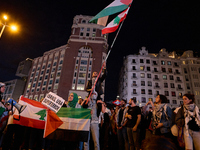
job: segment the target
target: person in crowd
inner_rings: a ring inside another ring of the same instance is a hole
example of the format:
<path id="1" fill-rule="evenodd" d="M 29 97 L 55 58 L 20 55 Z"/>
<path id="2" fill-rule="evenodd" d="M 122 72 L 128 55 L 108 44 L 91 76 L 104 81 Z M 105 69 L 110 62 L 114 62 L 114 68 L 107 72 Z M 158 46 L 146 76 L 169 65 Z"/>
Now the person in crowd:
<path id="1" fill-rule="evenodd" d="M 130 150 L 140 150 L 139 136 L 140 132 L 139 126 L 141 119 L 141 109 L 137 106 L 136 105 L 136 100 L 135 98 L 131 98 L 129 101 L 129 106 L 128 110 L 126 114 L 127 120 L 127 132 L 130 148 Z"/>
<path id="2" fill-rule="evenodd" d="M 172 112 L 171 108 L 167 105 L 167 100 L 166 96 L 160 94 L 160 95 L 157 96 L 155 100 L 156 104 L 155 103 L 154 108 L 152 116 L 152 121 L 151 126 L 153 129 L 153 134 L 156 135 L 161 135 L 170 138 L 172 137 L 171 130 L 170 131 L 172 124 Z"/>
<path id="3" fill-rule="evenodd" d="M 183 97 L 183 105 L 177 112 L 175 121 L 178 127 L 184 127 L 184 133 L 185 149 L 188 150 L 193 150 L 193 144 L 195 148 L 195 150 L 200 150 L 200 141 L 199 143 L 200 135 L 200 114 L 199 109 L 195 103 L 195 96 L 192 94 L 184 94 Z"/>
<path id="4" fill-rule="evenodd" d="M 122 99 L 121 102 L 121 109 L 120 107 L 116 114 L 116 119 L 117 129 L 117 133 L 119 145 L 119 150 L 129 150 L 129 143 L 127 133 L 127 128 L 126 126 L 127 120 L 126 116 L 125 118 L 128 108 L 127 106 L 126 108 L 126 103 L 128 102 L 124 99 Z"/>
<path id="5" fill-rule="evenodd" d="M 145 114 L 145 122 L 144 122 L 146 130 L 145 137 L 145 139 L 150 138 L 152 133 L 152 130 L 150 129 L 152 129 L 150 125 L 151 123 L 152 113 L 154 109 L 154 103 L 152 101 L 148 101 L 144 107 L 143 106 L 143 111 Z"/>
<path id="6" fill-rule="evenodd" d="M 145 139 L 142 144 L 141 149 L 142 150 L 178 150 L 178 148 L 176 146 L 169 138 L 161 137 L 155 136 L 157 137 Z"/>
<path id="7" fill-rule="evenodd" d="M 102 82 L 105 80 L 106 76 L 107 72 L 106 74 L 106 69 L 105 66 L 102 72 L 103 72 L 103 75 L 100 77 L 98 79 L 95 86 L 94 91 L 98 92 L 97 93 L 97 100 L 100 100 L 101 98 L 102 93 L 103 95 Z M 89 95 L 91 91 L 93 87 L 93 86 L 95 83 L 96 79 L 98 76 L 98 72 L 93 72 L 92 77 L 92 79 L 90 80 L 88 80 L 87 84 L 86 89 L 88 93 Z"/>
<path id="8" fill-rule="evenodd" d="M 116 121 L 116 114 L 118 111 L 118 106 L 116 107 L 112 106 L 110 107 L 111 113 L 110 121 L 111 129 L 111 138 L 110 142 L 111 148 L 109 149 L 114 150 L 118 150 L 118 146 L 117 142 L 118 144 L 117 133 L 117 128 L 116 124 L 117 126 Z"/>
<path id="9" fill-rule="evenodd" d="M 91 116 L 90 131 L 92 135 L 92 137 L 94 144 L 94 150 L 100 150 L 99 135 L 99 119 L 97 115 L 97 104 L 96 100 L 97 96 L 96 93 L 93 93 L 91 96 L 87 106 L 89 106 L 86 108 L 91 109 Z M 88 141 L 86 142 L 84 142 L 84 150 L 89 150 L 90 148 L 90 143 L 89 145 L 90 137 L 90 132 L 89 134 Z M 82 107 L 85 108 L 87 107 L 83 106 L 84 104 L 85 106 L 85 102 L 83 102 L 88 100 L 86 98 L 82 103 Z M 99 100 L 98 102 L 100 102 Z"/>
<path id="10" fill-rule="evenodd" d="M 81 106 L 78 102 L 78 95 L 75 93 L 70 93 L 69 98 L 68 96 L 68 101 L 65 101 L 64 105 L 63 103 L 63 107 L 79 108 L 81 108 Z"/>
<path id="11" fill-rule="evenodd" d="M 100 146 L 102 150 L 110 150 L 110 130 L 111 130 L 110 126 L 110 122 L 111 112 L 109 108 L 108 110 L 106 103 L 100 100 L 98 100 L 97 103 L 101 103 L 102 104 L 101 108 L 102 106 L 102 111 L 101 111 L 99 116 L 100 130 Z"/>

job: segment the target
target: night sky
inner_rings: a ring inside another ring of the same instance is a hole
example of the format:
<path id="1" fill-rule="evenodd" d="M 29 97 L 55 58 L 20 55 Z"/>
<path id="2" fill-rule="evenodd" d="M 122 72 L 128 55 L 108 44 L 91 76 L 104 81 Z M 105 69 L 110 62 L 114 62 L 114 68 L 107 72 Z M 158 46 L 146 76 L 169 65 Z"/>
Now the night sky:
<path id="1" fill-rule="evenodd" d="M 142 46 L 145 46 L 151 54 L 151 52 L 158 53 L 161 48 L 166 48 L 168 52 L 175 51 L 181 54 L 184 50 L 193 50 L 196 55 L 200 50 L 200 6 L 198 1 L 190 0 L 134 0 L 128 15 L 123 25 L 109 57 L 107 63 L 108 76 L 107 77 L 106 89 L 112 89 L 112 91 L 106 90 L 107 100 L 110 99 L 114 100 L 116 98 L 118 81 L 118 76 L 120 68 L 122 64 L 123 57 L 129 54 L 133 54 L 137 53 Z M 0 15 L 5 13 L 10 17 L 7 23 L 8 25 L 15 21 L 19 26 L 20 30 L 16 34 L 9 32 L 9 28 L 6 28 L 0 40 L 0 60 L 0 81 L 8 81 L 16 78 L 15 73 L 19 62 L 24 60 L 27 58 L 33 58 L 42 56 L 44 52 L 66 44 L 71 33 L 71 28 L 74 16 L 79 14 L 94 16 L 114 0 L 65 0 L 49 1 L 39 0 L 7 0 L 0 3 Z M 109 44 L 111 45 L 116 32 L 109 35 Z M 116 15 L 112 15 L 109 19 L 110 22 Z"/>

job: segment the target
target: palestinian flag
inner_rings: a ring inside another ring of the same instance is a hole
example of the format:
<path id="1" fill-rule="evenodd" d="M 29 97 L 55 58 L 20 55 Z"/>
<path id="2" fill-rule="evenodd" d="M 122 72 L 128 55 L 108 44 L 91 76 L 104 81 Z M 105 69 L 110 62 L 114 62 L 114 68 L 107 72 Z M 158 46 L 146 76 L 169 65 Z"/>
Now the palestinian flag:
<path id="1" fill-rule="evenodd" d="M 114 19 L 104 28 L 102 30 L 102 34 L 111 33 L 117 30 L 119 26 L 119 25 L 126 17 L 130 7 L 129 6 L 126 10 L 121 13 Z"/>
<path id="2" fill-rule="evenodd" d="M 47 120 L 46 124 L 45 129 L 44 137 L 51 139 L 67 141 L 81 141 L 85 142 L 88 140 L 88 136 L 90 128 L 90 119 L 91 115 L 90 112 L 91 110 L 90 109 L 78 108 L 70 108 L 62 107 L 58 112 L 56 115 L 60 118 L 61 121 L 56 121 L 53 119 L 55 116 L 51 114 L 48 113 Z M 61 124 L 60 126 L 57 124 Z M 55 128 L 52 127 L 55 126 Z M 63 123 L 60 122 L 62 121 Z"/>
<path id="3" fill-rule="evenodd" d="M 13 116 L 13 122 L 14 124 L 18 124 L 24 126 L 40 129 L 44 129 L 45 125 L 46 115 L 46 111 L 47 107 L 41 104 L 42 103 L 37 101 L 31 100 L 29 99 L 22 96 L 21 95 L 19 102 L 17 102 L 21 105 L 26 105 L 26 107 L 19 115 L 19 111 L 16 110 Z"/>
<path id="4" fill-rule="evenodd" d="M 128 8 L 129 4 L 133 3 L 132 2 L 132 0 L 116 0 L 114 1 L 100 12 L 94 17 L 90 20 L 90 22 L 94 22 L 99 18 L 111 15 L 122 11 Z"/>

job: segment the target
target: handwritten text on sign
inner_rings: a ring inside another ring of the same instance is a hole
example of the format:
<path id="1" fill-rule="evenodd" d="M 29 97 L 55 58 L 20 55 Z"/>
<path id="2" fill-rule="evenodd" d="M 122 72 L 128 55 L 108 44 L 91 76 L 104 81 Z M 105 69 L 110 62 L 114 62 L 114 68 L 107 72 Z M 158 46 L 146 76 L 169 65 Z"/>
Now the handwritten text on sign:
<path id="1" fill-rule="evenodd" d="M 64 104 L 65 100 L 54 93 L 50 92 L 46 95 L 46 96 L 42 102 L 42 104 L 46 106 L 53 111 L 57 113 L 62 106 Z"/>

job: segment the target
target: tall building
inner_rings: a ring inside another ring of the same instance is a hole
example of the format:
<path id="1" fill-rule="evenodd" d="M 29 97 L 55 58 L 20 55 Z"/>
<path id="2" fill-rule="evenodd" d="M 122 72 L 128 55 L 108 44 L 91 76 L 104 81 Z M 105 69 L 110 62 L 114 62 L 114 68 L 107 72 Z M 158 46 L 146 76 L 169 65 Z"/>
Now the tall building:
<path id="1" fill-rule="evenodd" d="M 91 79 L 93 71 L 100 71 L 102 64 L 106 57 L 108 45 L 107 40 L 107 35 L 101 35 L 102 26 L 88 22 L 93 17 L 89 16 L 78 15 L 74 17 L 74 18 L 70 37 L 67 44 L 49 51 L 45 52 L 43 56 L 33 59 L 33 64 L 29 74 L 28 80 L 24 94 L 27 97 L 31 99 L 39 100 L 45 96 L 50 91 L 55 93 L 63 98 L 67 100 L 69 93 L 74 92 L 83 98 L 85 98 L 88 94 L 85 89 L 86 87 L 87 81 Z"/>
<path id="2" fill-rule="evenodd" d="M 16 79 L 12 80 L 4 82 L 6 86 L 4 87 L 6 88 L 4 94 L 3 92 L 2 97 L 5 101 L 6 100 L 9 98 L 14 98 L 12 99 L 17 100 L 23 93 L 25 85 L 26 82 L 24 80 L 20 79 Z"/>
<path id="3" fill-rule="evenodd" d="M 193 51 L 189 50 L 187 52 L 186 50 L 180 58 L 182 65 L 181 66 L 184 79 L 185 88 L 187 93 L 193 93 L 195 96 L 195 102 L 200 108 L 200 58 L 199 58 L 193 56 Z"/>
<path id="4" fill-rule="evenodd" d="M 139 51 L 139 55 L 129 55 L 124 58 L 124 64 L 121 70 L 119 92 L 120 97 L 128 100 L 131 98 L 135 98 L 139 106 L 143 106 L 149 101 L 155 101 L 155 97 L 159 94 L 162 94 L 166 96 L 171 107 L 176 107 L 183 103 L 182 99 L 182 95 L 189 91 L 185 88 L 186 86 L 185 77 L 183 69 L 183 58 L 178 57 L 175 52 L 169 53 L 165 49 L 161 49 L 158 54 L 154 54 L 148 53 L 148 50 L 146 50 L 146 47 L 141 47 L 143 48 Z M 199 77 L 199 73 L 197 76 Z"/>

